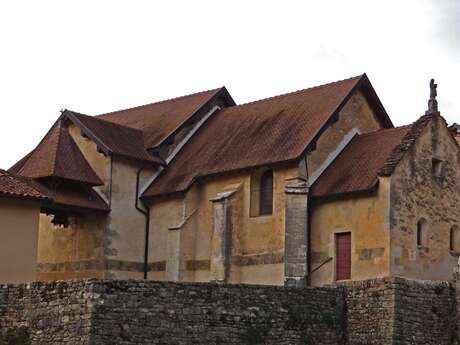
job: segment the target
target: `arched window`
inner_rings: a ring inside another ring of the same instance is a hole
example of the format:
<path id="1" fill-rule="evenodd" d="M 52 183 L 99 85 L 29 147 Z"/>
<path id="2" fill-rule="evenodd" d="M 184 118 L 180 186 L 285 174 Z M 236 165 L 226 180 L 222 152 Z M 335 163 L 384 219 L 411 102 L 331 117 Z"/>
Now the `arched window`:
<path id="1" fill-rule="evenodd" d="M 423 218 L 422 218 L 418 221 L 417 226 L 417 232 L 416 234 L 417 246 L 428 247 L 428 222 Z"/>
<path id="2" fill-rule="evenodd" d="M 449 240 L 450 246 L 450 251 L 457 253 L 460 253 L 460 228 L 456 225 L 455 225 L 451 227 L 450 232 L 450 242 Z"/>
<path id="3" fill-rule="evenodd" d="M 266 170 L 262 175 L 260 179 L 260 200 L 259 204 L 260 206 L 259 213 L 261 215 L 267 215 L 272 214 L 273 204 L 273 175 L 272 170 Z"/>

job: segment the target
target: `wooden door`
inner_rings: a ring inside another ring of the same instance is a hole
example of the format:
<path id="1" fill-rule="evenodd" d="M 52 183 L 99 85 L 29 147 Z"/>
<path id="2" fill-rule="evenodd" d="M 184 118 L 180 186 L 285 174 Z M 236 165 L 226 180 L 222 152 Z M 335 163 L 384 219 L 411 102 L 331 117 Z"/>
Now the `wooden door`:
<path id="1" fill-rule="evenodd" d="M 351 233 L 339 233 L 335 235 L 336 259 L 336 280 L 346 280 L 351 279 Z"/>

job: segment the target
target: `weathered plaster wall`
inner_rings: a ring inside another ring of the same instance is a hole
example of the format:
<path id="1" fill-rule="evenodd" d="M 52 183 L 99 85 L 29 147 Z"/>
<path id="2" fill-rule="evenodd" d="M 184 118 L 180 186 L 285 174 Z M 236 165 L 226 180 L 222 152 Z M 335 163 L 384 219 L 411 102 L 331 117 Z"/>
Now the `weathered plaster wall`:
<path id="1" fill-rule="evenodd" d="M 42 280 L 59 280 L 63 279 L 97 277 L 101 278 L 105 277 L 104 273 L 105 269 L 106 245 L 106 214 L 93 214 L 81 215 L 74 218 L 69 227 L 65 228 L 51 224 L 52 216 L 43 214 L 40 214 L 38 245 L 38 256 L 37 279 Z"/>
<path id="2" fill-rule="evenodd" d="M 395 276 L 401 276 L 420 279 L 448 279 L 458 258 L 458 254 L 449 252 L 449 230 L 455 224 L 460 225 L 460 156 L 458 147 L 450 136 L 443 120 L 436 117 L 432 122 L 428 124 L 415 144 L 398 165 L 392 177 L 391 188 L 391 274 Z M 417 222 L 424 217 L 428 223 L 428 245 L 424 247 L 418 247 L 416 241 Z M 432 158 L 443 160 L 442 171 L 439 177 L 434 176 L 432 169 Z"/>
<path id="3" fill-rule="evenodd" d="M 105 272 L 108 265 L 106 261 L 108 245 L 107 236 L 107 221 L 106 214 L 99 213 L 75 214 L 69 227 L 64 228 L 51 224 L 52 215 L 40 214 L 38 248 L 38 256 L 37 279 L 42 280 L 52 280 L 76 278 L 86 278 L 93 277 L 102 278 L 106 276 Z M 105 155 L 98 151 L 96 144 L 88 138 L 83 136 L 80 129 L 74 125 L 70 123 L 69 132 L 85 158 L 104 184 L 94 188 L 101 192 L 106 201 L 110 203 L 111 193 L 111 174 L 112 166 L 111 157 Z"/>
<path id="4" fill-rule="evenodd" d="M 229 281 L 235 283 L 239 282 L 269 284 L 282 284 L 284 273 L 283 261 L 284 243 L 284 189 L 285 179 L 296 176 L 298 168 L 276 168 L 274 172 L 274 211 L 272 215 L 254 217 L 250 217 L 250 174 L 235 174 L 211 179 L 196 183 L 186 194 L 184 198 L 175 198 L 155 201 L 152 205 L 151 210 L 150 251 L 149 255 L 151 264 L 158 270 L 151 271 L 149 277 L 156 279 L 166 279 L 168 243 L 171 247 L 173 241 L 168 241 L 171 232 L 177 231 L 182 232 L 180 244 L 182 254 L 182 271 L 181 276 L 183 281 L 208 281 L 213 278 L 209 276 L 213 222 L 213 207 L 210 200 L 220 193 L 231 190 L 237 190 L 231 198 L 231 260 Z M 181 229 L 168 230 L 172 227 Z"/>
<path id="5" fill-rule="evenodd" d="M 103 186 L 95 188 L 101 192 L 110 206 L 111 210 L 109 214 L 96 213 L 80 214 L 75 216 L 73 223 L 65 229 L 52 225 L 50 216 L 41 215 L 40 220 L 39 253 L 39 279 L 47 280 L 90 277 L 125 278 L 142 278 L 144 267 L 145 227 L 146 217 L 135 208 L 137 171 L 144 166 L 140 176 L 140 191 L 155 171 L 154 167 L 146 166 L 142 163 L 116 156 L 110 157 L 99 152 L 95 143 L 91 140 L 81 135 L 80 129 L 71 124 L 68 129 L 72 137 L 93 169 L 104 182 Z"/>
<path id="6" fill-rule="evenodd" d="M 37 252 L 38 224 L 40 205 L 36 203 L 20 200 L 0 198 L 0 242 L 1 246 L 0 255 L 0 283 L 16 283 L 32 281 L 36 279 Z"/>
<path id="7" fill-rule="evenodd" d="M 374 131 L 380 129 L 381 125 L 379 124 L 373 111 L 370 107 L 364 95 L 358 90 L 349 100 L 339 113 L 337 121 L 331 124 L 321 135 L 316 144 L 316 149 L 307 155 L 307 165 L 309 176 L 315 176 L 326 167 L 337 154 L 337 149 L 347 134 L 356 132 L 363 133 Z"/>
<path id="8" fill-rule="evenodd" d="M 313 285 L 331 284 L 335 279 L 335 234 L 342 232 L 351 232 L 351 280 L 360 280 L 388 276 L 390 272 L 389 264 L 390 248 L 390 229 L 389 224 L 390 202 L 390 178 L 380 178 L 378 190 L 372 194 L 343 198 L 339 198 L 313 202 L 311 208 L 311 270 L 314 270 L 309 279 Z M 329 258 L 333 258 L 318 269 L 315 269 L 325 262 Z"/>
<path id="9" fill-rule="evenodd" d="M 143 278 L 143 268 L 145 244 L 146 225 L 146 217 L 135 208 L 136 198 L 136 184 L 137 174 L 143 163 L 134 162 L 120 157 L 113 157 L 112 164 L 111 211 L 108 217 L 108 223 L 106 233 L 106 238 L 107 244 L 106 253 L 108 260 L 115 260 L 121 263 L 116 267 L 112 267 L 107 274 L 112 278 Z M 155 172 L 153 168 L 143 168 L 141 176 L 140 187 L 142 187 L 147 180 Z"/>

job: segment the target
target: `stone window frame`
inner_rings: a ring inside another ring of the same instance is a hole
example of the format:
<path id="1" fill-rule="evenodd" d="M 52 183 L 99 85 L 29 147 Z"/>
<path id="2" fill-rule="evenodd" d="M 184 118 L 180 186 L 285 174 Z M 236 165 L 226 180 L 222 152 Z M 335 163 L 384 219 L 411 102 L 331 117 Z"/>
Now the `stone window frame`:
<path id="1" fill-rule="evenodd" d="M 250 218 L 263 217 L 272 217 L 274 213 L 275 205 L 275 174 L 274 170 L 270 167 L 265 167 L 258 169 L 251 174 L 250 181 L 250 191 L 249 214 Z M 261 199 L 260 195 L 261 181 L 262 176 L 271 171 L 272 179 L 272 208 L 270 213 L 260 213 L 260 209 Z"/>
<path id="2" fill-rule="evenodd" d="M 450 227 L 449 232 L 449 249 L 450 253 L 455 255 L 458 256 L 460 255 L 460 227 L 456 224 L 455 224 Z M 455 232 L 457 232 L 457 241 L 455 241 Z M 455 242 L 457 242 L 456 244 L 455 246 Z"/>
<path id="3" fill-rule="evenodd" d="M 435 178 L 439 178 L 442 177 L 442 174 L 444 166 L 444 160 L 441 159 L 436 157 L 433 157 L 431 161 L 432 163 L 432 173 Z"/>
<path id="4" fill-rule="evenodd" d="M 417 222 L 416 227 L 416 242 L 417 248 L 421 249 L 425 249 L 429 248 L 429 223 L 426 217 L 420 217 Z"/>

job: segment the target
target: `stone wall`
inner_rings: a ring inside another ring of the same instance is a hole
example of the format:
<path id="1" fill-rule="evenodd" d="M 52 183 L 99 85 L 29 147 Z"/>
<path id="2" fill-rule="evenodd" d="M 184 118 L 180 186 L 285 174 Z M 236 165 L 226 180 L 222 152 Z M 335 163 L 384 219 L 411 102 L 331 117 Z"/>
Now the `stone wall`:
<path id="1" fill-rule="evenodd" d="M 344 285 L 345 291 L 344 296 L 346 303 L 346 324 L 348 345 L 371 345 L 392 344 L 394 313 L 395 289 L 395 282 L 391 279 L 376 279 L 359 282 L 351 282 Z"/>
<path id="2" fill-rule="evenodd" d="M 91 325 L 91 309 L 89 295 L 93 281 L 68 281 L 67 282 L 45 283 L 36 283 L 17 285 L 0 285 L 0 335 L 5 335 L 9 331 L 24 328 L 28 333 L 33 344 L 88 344 Z"/>
<path id="3" fill-rule="evenodd" d="M 457 345 L 456 328 L 456 294 L 452 284 L 448 282 L 421 281 L 407 280 L 400 278 L 384 278 L 348 283 L 344 286 L 346 306 L 345 330 L 349 345 L 379 345 L 384 344 L 405 345 L 413 344 L 436 345 Z"/>
<path id="4" fill-rule="evenodd" d="M 458 344 L 456 334 L 456 295 L 452 285 L 447 282 L 415 281 L 399 279 L 395 279 L 395 295 L 393 344 L 453 345 Z"/>
<path id="5" fill-rule="evenodd" d="M 339 344 L 342 340 L 342 320 L 343 310 L 341 290 L 330 288 L 287 289 L 280 287 L 247 286 L 235 285 L 166 283 L 150 282 L 111 281 L 95 283 L 94 290 L 97 295 L 92 323 L 94 343 L 99 344 L 332 344 Z"/>
<path id="6" fill-rule="evenodd" d="M 87 280 L 17 285 L 0 285 L 0 343 L 4 334 L 26 330 L 33 344 L 66 344 L 70 345 L 109 344 L 243 344 L 388 345 L 408 345 L 415 344 L 458 345 L 456 332 L 458 323 L 455 284 L 447 282 L 412 281 L 399 278 L 384 278 L 319 288 L 287 288 L 283 287 L 142 281 Z"/>
<path id="7" fill-rule="evenodd" d="M 437 116 L 426 122 L 420 121 L 416 124 L 414 136 L 418 138 L 413 146 L 405 154 L 393 173 L 390 196 L 391 209 L 390 218 L 391 253 L 390 260 L 390 274 L 394 276 L 403 276 L 408 278 L 430 280 L 442 280 L 449 279 L 452 273 L 452 268 L 457 261 L 460 253 L 451 250 L 450 241 L 450 232 L 453 227 L 460 225 L 460 187 L 460 154 L 457 145 L 450 135 L 443 119 Z M 425 239 L 422 243 L 417 244 L 417 228 L 420 221 L 426 222 Z M 435 167 L 435 162 L 439 162 L 439 172 Z M 416 131 L 420 131 L 418 137 Z"/>

